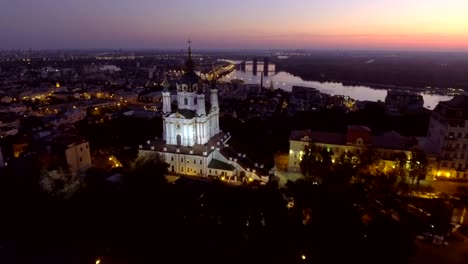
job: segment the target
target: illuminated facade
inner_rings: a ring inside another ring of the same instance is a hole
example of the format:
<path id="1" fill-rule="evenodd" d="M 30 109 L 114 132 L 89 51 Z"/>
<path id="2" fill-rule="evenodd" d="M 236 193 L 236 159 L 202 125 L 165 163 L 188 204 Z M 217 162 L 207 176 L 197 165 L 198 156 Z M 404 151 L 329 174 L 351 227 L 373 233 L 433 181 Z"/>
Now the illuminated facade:
<path id="1" fill-rule="evenodd" d="M 146 155 L 157 152 L 168 165 L 169 173 L 173 175 L 181 175 L 203 177 L 212 177 L 232 183 L 252 182 L 256 180 L 265 184 L 269 179 L 269 172 L 260 164 L 253 163 L 243 154 L 234 152 L 227 143 L 231 137 L 229 133 L 223 133 L 219 127 L 219 115 L 218 92 L 214 83 L 210 86 L 206 87 L 194 70 L 194 66 L 190 46 L 186 66 L 186 71 L 177 84 L 176 105 L 174 109 L 170 89 L 166 76 L 162 84 L 164 88 L 162 92 L 163 110 L 163 140 L 147 141 L 145 145 L 140 145 L 139 155 Z M 209 87 L 210 107 L 206 107 L 205 90 Z"/>
<path id="2" fill-rule="evenodd" d="M 192 58 L 191 49 L 189 46 L 188 58 L 186 64 L 186 71 L 177 85 L 177 108 L 174 112 L 172 108 L 171 95 L 169 89 L 169 84 L 165 78 L 163 83 L 164 89 L 162 93 L 163 103 L 163 138 L 168 145 L 186 146 L 203 145 L 220 132 L 219 123 L 218 90 L 214 84 L 210 90 L 210 108 L 206 109 L 205 98 L 205 88 L 200 78 L 194 71 L 194 64 Z"/>
<path id="3" fill-rule="evenodd" d="M 468 124 L 468 96 L 464 95 L 459 95 L 448 101 L 439 103 L 434 110 L 431 116 L 425 149 L 429 156 L 433 156 L 435 165 L 432 172 L 433 176 L 449 178 L 468 179 Z"/>
<path id="4" fill-rule="evenodd" d="M 377 136 L 372 134 L 369 128 L 362 126 L 349 126 L 346 133 L 340 133 L 318 132 L 308 130 L 292 131 L 290 137 L 290 145 L 288 171 L 293 172 L 301 172 L 300 164 L 305 147 L 314 144 L 315 146 L 323 148 L 332 153 L 332 160 L 333 162 L 344 153 L 357 154 L 362 153 L 368 149 L 375 151 L 381 160 L 381 164 L 378 164 L 379 169 L 384 170 L 393 168 L 395 159 L 393 158 L 398 154 L 404 154 L 408 160 L 412 158 L 412 151 L 416 148 L 417 142 L 415 138 L 403 136 L 394 131 L 391 131 Z"/>

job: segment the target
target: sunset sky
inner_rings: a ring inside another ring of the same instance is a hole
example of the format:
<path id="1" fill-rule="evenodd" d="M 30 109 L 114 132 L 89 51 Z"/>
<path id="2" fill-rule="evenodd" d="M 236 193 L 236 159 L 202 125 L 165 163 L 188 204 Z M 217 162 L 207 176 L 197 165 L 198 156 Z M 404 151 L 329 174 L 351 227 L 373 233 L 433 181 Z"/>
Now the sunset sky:
<path id="1" fill-rule="evenodd" d="M 201 49 L 210 48 L 287 48 L 368 49 L 459 50 L 468 51 L 468 0 L 328 0 L 324 1 L 312 0 L 230 0 L 63 0 L 2 0 L 0 4 L 0 48 L 64 49 L 69 48 L 184 48 L 189 37 L 194 41 L 194 47 Z"/>

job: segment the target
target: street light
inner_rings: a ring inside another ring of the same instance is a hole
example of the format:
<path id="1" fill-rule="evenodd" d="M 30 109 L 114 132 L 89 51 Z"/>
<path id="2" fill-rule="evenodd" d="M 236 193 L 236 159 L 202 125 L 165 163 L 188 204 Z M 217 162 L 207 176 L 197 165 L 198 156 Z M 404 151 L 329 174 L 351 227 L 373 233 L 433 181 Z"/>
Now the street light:
<path id="1" fill-rule="evenodd" d="M 301 256 L 302 260 L 306 260 L 306 255 L 302 254 L 304 255 Z M 97 262 L 97 264 L 98 264 L 98 263 Z"/>
<path id="2" fill-rule="evenodd" d="M 95 264 L 100 264 L 101 260 L 99 259 L 98 258 L 95 262 Z"/>

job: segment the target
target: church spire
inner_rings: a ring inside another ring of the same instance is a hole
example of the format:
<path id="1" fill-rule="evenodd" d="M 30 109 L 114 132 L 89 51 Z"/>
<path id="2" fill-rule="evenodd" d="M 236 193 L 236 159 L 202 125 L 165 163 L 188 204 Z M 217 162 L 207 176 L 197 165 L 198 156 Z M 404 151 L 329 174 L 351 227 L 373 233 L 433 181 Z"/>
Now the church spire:
<path id="1" fill-rule="evenodd" d="M 161 84 L 164 89 L 163 88 L 163 92 L 169 92 L 170 83 L 169 83 L 167 79 L 167 75 L 165 71 L 164 74 L 164 78 L 162 83 Z"/>
<path id="2" fill-rule="evenodd" d="M 186 63 L 186 71 L 189 72 L 194 70 L 194 62 L 192 57 L 192 53 L 191 46 L 192 41 L 190 39 L 186 42 L 188 42 L 188 57 Z"/>

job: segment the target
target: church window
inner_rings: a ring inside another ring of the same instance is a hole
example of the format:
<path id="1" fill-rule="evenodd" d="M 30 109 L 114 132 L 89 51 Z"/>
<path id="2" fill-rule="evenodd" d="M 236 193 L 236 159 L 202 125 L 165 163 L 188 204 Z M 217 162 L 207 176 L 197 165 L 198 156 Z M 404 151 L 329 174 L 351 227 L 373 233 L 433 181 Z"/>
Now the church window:
<path id="1" fill-rule="evenodd" d="M 196 164 L 196 159 L 194 159 L 193 162 L 193 164 Z"/>
<path id="2" fill-rule="evenodd" d="M 202 160 L 200 160 L 200 165 L 202 165 Z"/>
<path id="3" fill-rule="evenodd" d="M 184 104 L 187 105 L 188 105 L 188 99 L 186 98 L 184 98 Z"/>
<path id="4" fill-rule="evenodd" d="M 210 175 L 212 172 L 211 168 L 209 171 Z"/>
<path id="5" fill-rule="evenodd" d="M 174 161 L 174 157 L 172 155 L 171 160 L 172 161 Z"/>
<path id="6" fill-rule="evenodd" d="M 191 160 L 187 159 L 187 163 L 191 162 L 189 161 Z"/>
<path id="7" fill-rule="evenodd" d="M 181 162 L 183 162 L 184 161 L 182 156 L 181 158 Z"/>
<path id="8" fill-rule="evenodd" d="M 185 168 L 181 167 L 181 171 L 184 171 L 184 169 Z"/>
<path id="9" fill-rule="evenodd" d="M 194 98 L 194 105 L 197 105 L 197 100 L 198 99 Z"/>

